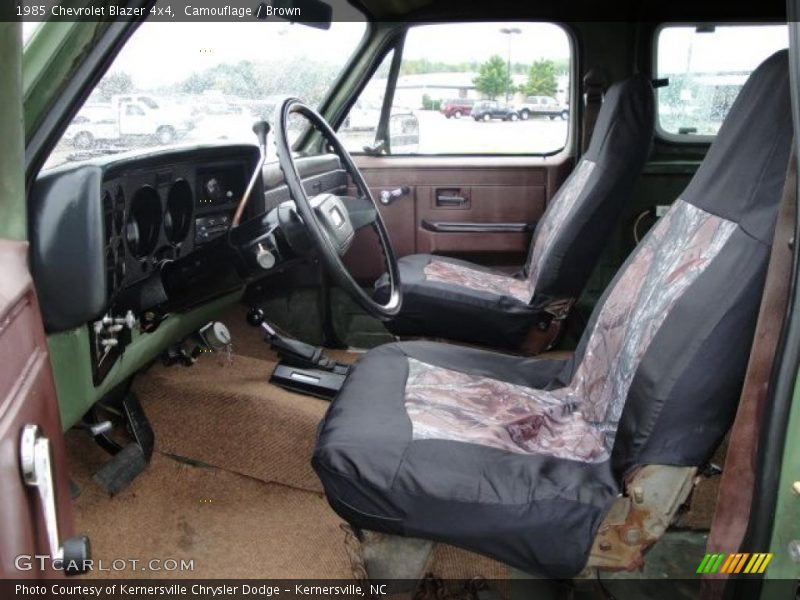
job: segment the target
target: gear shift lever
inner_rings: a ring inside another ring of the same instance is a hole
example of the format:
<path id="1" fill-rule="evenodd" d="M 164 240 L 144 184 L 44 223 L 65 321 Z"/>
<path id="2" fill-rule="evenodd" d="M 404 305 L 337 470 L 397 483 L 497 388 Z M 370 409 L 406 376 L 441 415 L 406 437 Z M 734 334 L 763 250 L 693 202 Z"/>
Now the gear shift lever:
<path id="1" fill-rule="evenodd" d="M 336 370 L 338 363 L 332 359 L 325 356 L 322 348 L 318 347 L 281 335 L 264 320 L 264 313 L 262 309 L 252 308 L 247 315 L 247 322 L 252 326 L 261 328 L 265 333 L 265 339 L 269 341 L 275 350 L 287 364 L 302 368 L 312 368 L 332 371 Z"/>
<path id="2" fill-rule="evenodd" d="M 258 180 L 262 175 L 263 166 L 266 159 L 267 149 L 267 137 L 270 127 L 266 120 L 260 120 L 255 122 L 252 128 L 258 139 L 260 153 L 261 154 L 247 188 L 240 201 L 232 221 L 231 227 L 237 227 L 239 224 L 252 192 Z"/>
<path id="3" fill-rule="evenodd" d="M 323 354 L 323 349 L 282 335 L 265 321 L 263 309 L 253 308 L 247 313 L 247 322 L 252 326 L 261 328 L 265 333 L 265 341 L 269 342 L 280 358 L 279 363 L 270 375 L 270 382 L 295 392 L 330 400 L 338 393 L 345 381 L 350 369 L 349 365 L 339 363 Z"/>

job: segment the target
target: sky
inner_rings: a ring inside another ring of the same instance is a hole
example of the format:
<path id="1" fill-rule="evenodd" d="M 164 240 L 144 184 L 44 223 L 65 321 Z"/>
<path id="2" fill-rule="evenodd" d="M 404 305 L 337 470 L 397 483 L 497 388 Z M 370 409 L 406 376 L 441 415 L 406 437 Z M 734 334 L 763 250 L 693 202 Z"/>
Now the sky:
<path id="1" fill-rule="evenodd" d="M 236 63 L 243 60 L 268 63 L 271 59 L 311 56 L 315 59 L 343 65 L 365 32 L 365 23 L 349 22 L 334 22 L 328 31 L 281 21 L 258 22 L 230 22 L 208 23 L 199 22 L 147 23 L 142 25 L 114 62 L 111 69 L 129 72 L 139 89 L 147 89 L 183 80 L 191 74 L 222 63 Z"/>
<path id="2" fill-rule="evenodd" d="M 538 58 L 561 59 L 569 57 L 570 53 L 568 36 L 562 28 L 556 25 L 545 23 L 475 23 L 430 25 L 416 27 L 408 34 L 403 56 L 416 59 L 421 58 L 452 63 L 475 61 L 483 62 L 487 57 L 497 54 L 506 59 L 511 41 L 511 61 L 528 63 Z M 499 31 L 504 28 L 515 28 L 521 30 L 519 34 L 505 34 Z"/>
<path id="3" fill-rule="evenodd" d="M 263 22 L 180 22 L 164 23 L 148 22 L 142 25 L 112 65 L 112 71 L 124 71 L 130 74 L 139 89 L 149 89 L 183 80 L 190 74 L 219 64 L 249 60 L 268 63 L 272 58 L 306 57 L 343 66 L 365 31 L 364 22 L 334 22 L 328 31 L 271 19 Z M 570 56 L 569 40 L 563 29 L 551 23 L 479 23 L 431 25 L 415 27 L 410 31 L 405 47 L 405 57 L 455 63 L 484 60 L 493 54 L 507 57 L 510 37 L 499 30 L 504 27 L 517 27 L 522 33 L 511 35 L 511 57 L 514 62 L 530 62 L 538 58 L 560 59 Z M 665 27 L 658 40 L 658 74 L 685 72 L 688 65 L 692 71 L 750 71 L 768 55 L 789 44 L 787 26 L 720 26 L 712 33 L 697 33 L 694 27 Z M 23 33 L 29 36 L 34 26 L 26 22 Z"/>
<path id="4" fill-rule="evenodd" d="M 764 59 L 780 49 L 788 46 L 788 27 L 783 26 L 721 26 L 711 33 L 697 33 L 694 27 L 675 27 L 665 28 L 661 33 L 658 43 L 658 74 L 685 72 L 688 63 L 692 72 L 717 71 L 751 71 Z"/>

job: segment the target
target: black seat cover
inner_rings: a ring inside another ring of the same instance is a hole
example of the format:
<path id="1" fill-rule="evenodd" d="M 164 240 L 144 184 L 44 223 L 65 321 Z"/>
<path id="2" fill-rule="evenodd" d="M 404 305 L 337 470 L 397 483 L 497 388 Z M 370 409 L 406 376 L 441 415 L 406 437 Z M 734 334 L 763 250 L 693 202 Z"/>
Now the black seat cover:
<path id="1" fill-rule="evenodd" d="M 444 541 L 497 558 L 519 568 L 554 577 L 572 577 L 584 567 L 597 527 L 619 491 L 625 474 L 641 464 L 702 465 L 720 441 L 733 418 L 750 349 L 792 137 L 787 53 L 783 50 L 764 62 L 745 84 L 698 172 L 683 194 L 635 250 L 602 297 L 572 360 L 561 361 L 507 356 L 488 351 L 424 342 L 385 345 L 367 353 L 351 373 L 320 427 L 313 463 L 334 509 L 349 522 L 363 528 Z"/>
<path id="2" fill-rule="evenodd" d="M 496 347 L 518 348 L 540 318 L 549 318 L 548 313 L 570 305 L 582 290 L 612 229 L 616 224 L 647 158 L 652 141 L 654 122 L 653 90 L 649 80 L 640 75 L 612 85 L 605 98 L 589 148 L 569 177 L 556 194 L 536 228 L 524 272 L 516 277 L 456 259 L 427 255 L 406 256 L 399 260 L 400 278 L 405 300 L 401 314 L 387 325 L 397 335 L 425 335 L 485 344 Z M 385 276 L 376 284 L 376 298 L 383 299 L 388 281 Z"/>

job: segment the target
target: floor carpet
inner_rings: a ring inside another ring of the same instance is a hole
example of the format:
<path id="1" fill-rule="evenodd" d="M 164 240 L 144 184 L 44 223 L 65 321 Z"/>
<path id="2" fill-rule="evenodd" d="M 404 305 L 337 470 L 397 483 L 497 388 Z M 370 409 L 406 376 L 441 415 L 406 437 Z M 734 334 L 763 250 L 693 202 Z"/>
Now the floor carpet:
<path id="1" fill-rule="evenodd" d="M 288 392 L 267 382 L 276 360 L 257 330 L 244 326 L 243 310 L 237 308 L 224 319 L 233 333 L 234 351 L 232 363 L 221 354 L 202 354 L 193 367 L 154 365 L 136 378 L 133 386 L 156 433 L 156 452 L 150 465 L 126 490 L 111 499 L 90 477 L 108 457 L 81 432 L 69 432 L 68 445 L 72 475 L 83 491 L 75 504 L 77 528 L 91 537 L 95 558 L 194 558 L 195 571 L 182 574 L 188 577 L 351 578 L 352 571 L 345 547 L 340 518 L 329 508 L 310 463 L 316 429 L 329 402 Z M 436 544 L 429 568 L 437 578 L 508 578 L 511 569 L 495 561 L 445 544 Z M 352 352 L 333 352 L 338 361 L 353 362 L 360 356 Z M 112 573 L 108 576 L 160 576 L 164 572 Z M 188 464 L 175 457 L 203 464 Z"/>
<path id="2" fill-rule="evenodd" d="M 322 495 L 275 484 L 270 484 L 220 469 L 184 464 L 157 452 L 146 470 L 125 490 L 112 499 L 90 477 L 108 456 L 82 432 L 71 432 L 68 437 L 72 477 L 82 490 L 75 503 L 76 530 L 91 537 L 94 558 L 109 566 L 116 559 L 160 559 L 193 560 L 194 570 L 181 572 L 113 570 L 98 574 L 105 577 L 284 578 L 352 578 L 349 559 L 342 550 L 344 537 L 338 517 L 331 511 Z"/>

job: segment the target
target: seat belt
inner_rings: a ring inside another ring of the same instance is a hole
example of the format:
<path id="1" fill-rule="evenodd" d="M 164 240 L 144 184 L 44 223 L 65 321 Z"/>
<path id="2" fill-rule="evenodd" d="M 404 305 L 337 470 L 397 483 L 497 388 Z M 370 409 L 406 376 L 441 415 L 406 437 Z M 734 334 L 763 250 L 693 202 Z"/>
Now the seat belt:
<path id="1" fill-rule="evenodd" d="M 769 264 L 750 357 L 721 478 L 712 525 L 706 548 L 707 553 L 738 553 L 745 534 L 753 497 L 756 459 L 765 403 L 779 337 L 787 307 L 793 262 L 792 246 L 796 219 L 797 183 L 796 150 L 792 148 L 775 230 Z M 722 597 L 725 584 L 708 580 L 728 578 L 728 574 L 716 573 L 704 575 L 703 600 L 714 600 Z"/>
<path id="2" fill-rule="evenodd" d="M 581 142 L 581 156 L 585 153 L 589 146 L 598 116 L 602 106 L 605 92 L 608 86 L 608 76 L 606 71 L 601 68 L 592 68 L 586 72 L 583 78 L 583 100 L 584 106 Z"/>

